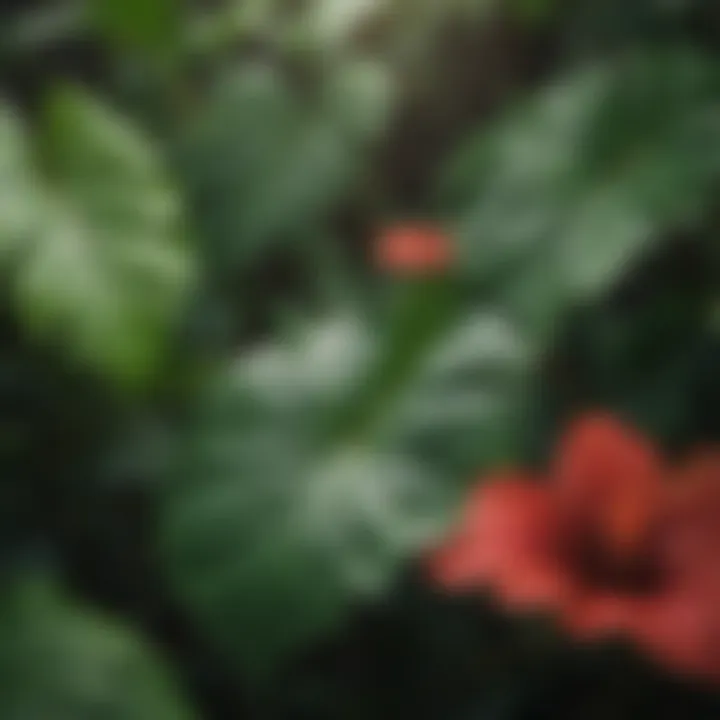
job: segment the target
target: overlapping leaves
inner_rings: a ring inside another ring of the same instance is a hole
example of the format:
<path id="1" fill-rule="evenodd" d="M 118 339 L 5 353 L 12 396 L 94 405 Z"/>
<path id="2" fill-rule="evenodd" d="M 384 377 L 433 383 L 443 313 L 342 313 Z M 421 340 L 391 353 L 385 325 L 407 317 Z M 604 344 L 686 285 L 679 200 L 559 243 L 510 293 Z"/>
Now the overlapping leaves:
<path id="1" fill-rule="evenodd" d="M 706 145 L 716 135 L 713 64 L 679 53 L 588 69 L 550 89 L 463 155 L 448 182 L 445 205 L 459 227 L 463 270 L 488 283 L 482 310 L 463 310 L 431 285 L 418 285 L 408 311 L 386 332 L 347 318 L 303 330 L 295 341 L 243 356 L 219 376 L 216 389 L 205 396 L 182 460 L 184 479 L 171 488 L 166 504 L 164 545 L 177 588 L 210 630 L 249 667 L 268 667 L 305 640 L 318 637 L 342 616 L 359 592 L 381 588 L 404 558 L 433 534 L 456 483 L 513 446 L 513 417 L 535 359 L 545 346 L 552 323 L 570 303 L 596 295 L 615 281 L 663 231 L 695 221 L 704 209 L 720 166 Z"/>
<path id="2" fill-rule="evenodd" d="M 349 404 L 361 400 L 378 364 L 379 347 L 372 332 L 351 318 L 341 317 L 307 328 L 295 342 L 269 346 L 242 357 L 222 373 L 199 414 L 187 452 L 182 457 L 184 480 L 171 488 L 167 506 L 164 545 L 177 586 L 207 627 L 250 667 L 263 669 L 305 640 L 322 635 L 341 618 L 356 596 L 381 591 L 406 555 L 419 547 L 436 530 L 452 493 L 454 479 L 448 469 L 480 459 L 488 450 L 483 437 L 501 411 L 507 411 L 516 380 L 527 362 L 527 352 L 502 317 L 487 316 L 457 327 L 450 342 L 435 350 L 371 408 L 372 419 L 350 436 L 335 431 Z M 429 444 L 427 430 L 448 430 Z M 430 413 L 435 402 L 439 414 L 433 419 Z"/>

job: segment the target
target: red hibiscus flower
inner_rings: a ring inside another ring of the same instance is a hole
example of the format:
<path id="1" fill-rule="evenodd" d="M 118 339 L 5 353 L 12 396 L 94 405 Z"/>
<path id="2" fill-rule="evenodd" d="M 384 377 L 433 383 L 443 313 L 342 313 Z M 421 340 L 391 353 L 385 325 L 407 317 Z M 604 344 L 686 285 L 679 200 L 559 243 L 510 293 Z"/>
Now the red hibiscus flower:
<path id="1" fill-rule="evenodd" d="M 674 671 L 720 681 L 720 452 L 698 452 L 678 468 L 665 463 L 650 442 L 608 416 L 591 415 L 577 421 L 561 441 L 545 483 L 523 472 L 508 472 L 485 479 L 470 495 L 458 530 L 431 556 L 430 569 L 434 580 L 448 590 L 489 589 L 512 610 L 542 609 L 553 611 L 563 626 L 581 640 L 615 635 L 629 638 L 645 652 Z"/>
<path id="2" fill-rule="evenodd" d="M 447 271 L 453 259 L 452 244 L 449 237 L 440 229 L 431 225 L 411 224 L 399 224 L 387 228 L 380 234 L 374 247 L 374 259 L 376 266 L 385 271 L 413 275 L 424 275 Z"/>

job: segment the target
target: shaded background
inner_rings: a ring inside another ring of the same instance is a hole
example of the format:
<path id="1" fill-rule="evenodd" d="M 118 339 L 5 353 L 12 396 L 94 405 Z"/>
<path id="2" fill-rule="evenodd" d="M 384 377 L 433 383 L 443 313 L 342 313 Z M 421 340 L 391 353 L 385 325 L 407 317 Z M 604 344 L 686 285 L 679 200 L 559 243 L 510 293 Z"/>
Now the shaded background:
<path id="1" fill-rule="evenodd" d="M 482 602 L 439 598 L 416 572 L 417 553 L 445 527 L 462 487 L 497 462 L 543 463 L 560 426 L 580 408 L 605 406 L 660 439 L 671 454 L 720 437 L 718 187 L 720 168 L 720 7 L 709 0 L 244 0 L 105 0 L 38 2 L 3 0 L 0 27 L 0 618 L 0 716 L 9 720 L 229 718 L 440 718 L 508 720 L 543 718 L 717 718 L 720 701 L 712 690 L 669 676 L 623 647 L 578 648 L 542 621 L 511 619 Z M 387 223 L 430 219 L 445 228 L 457 247 L 457 264 L 442 278 L 402 278 L 372 266 L 372 242 Z"/>

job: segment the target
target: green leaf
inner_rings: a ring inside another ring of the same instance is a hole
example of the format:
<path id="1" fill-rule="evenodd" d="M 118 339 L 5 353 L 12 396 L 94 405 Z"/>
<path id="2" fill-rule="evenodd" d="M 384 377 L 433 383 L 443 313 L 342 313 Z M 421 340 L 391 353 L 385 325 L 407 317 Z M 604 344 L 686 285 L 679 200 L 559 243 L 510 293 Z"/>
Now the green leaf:
<path id="1" fill-rule="evenodd" d="M 345 133 L 349 140 L 360 145 L 364 142 L 370 142 L 380 137 L 388 126 L 394 106 L 396 90 L 392 74 L 387 67 L 380 62 L 360 59 L 354 60 L 346 58 L 327 76 L 326 103 L 326 111 Z"/>
<path id="2" fill-rule="evenodd" d="M 291 248 L 304 241 L 306 233 L 323 224 L 357 179 L 365 146 L 359 139 L 371 134 L 383 116 L 384 92 L 383 79 L 366 68 L 347 69 L 347 75 L 332 86 L 318 105 L 302 101 L 280 75 L 268 67 L 252 66 L 235 72 L 219 82 L 200 114 L 188 127 L 181 151 L 181 167 L 194 204 L 197 221 L 221 267 L 245 268 L 261 253 L 280 244 Z M 347 119 L 349 107 L 358 108 L 362 99 L 364 112 Z"/>
<path id="3" fill-rule="evenodd" d="M 526 270 L 518 275 L 518 286 L 532 286 L 536 303 L 544 295 L 553 306 L 595 296 L 620 278 L 662 233 L 698 222 L 712 197 L 714 184 L 720 174 L 720 105 L 717 100 L 719 68 L 715 61 L 677 50 L 635 56 L 586 68 L 553 84 L 491 131 L 461 150 L 442 183 L 443 206 L 456 218 L 465 267 L 472 273 L 487 277 L 508 264 L 526 264 Z"/>
<path id="4" fill-rule="evenodd" d="M 387 0 L 345 0 L 341 2 L 334 0 L 312 0 L 308 4 L 303 22 L 307 24 L 309 33 L 316 43 L 322 47 L 330 49 L 346 45 L 352 38 L 353 33 L 374 17 L 386 10 Z"/>
<path id="5" fill-rule="evenodd" d="M 127 628 L 76 603 L 62 593 L 47 579 L 32 577 L 6 584 L 0 597 L 0 695 L 2 699 L 3 717 L 7 720 L 25 720 L 29 718 L 52 718 L 56 720 L 92 720 L 99 717 L 115 720 L 190 720 L 196 716 L 185 703 L 169 673 L 155 652 L 139 637 Z"/>
<path id="6" fill-rule="evenodd" d="M 531 21 L 542 21 L 552 14 L 558 4 L 556 0 L 511 0 L 510 4 L 513 11 L 522 18 Z"/>
<path id="7" fill-rule="evenodd" d="M 0 202 L 10 210 L 0 216 L 0 260 L 10 272 L 20 314 L 31 331 L 44 341 L 61 345 L 69 354 L 120 383 L 146 382 L 161 365 L 168 335 L 188 289 L 193 269 L 192 259 L 184 243 L 179 198 L 168 181 L 153 148 L 128 123 L 83 93 L 67 88 L 56 93 L 48 105 L 37 147 L 31 148 L 19 122 L 6 106 L 0 117 Z"/>
<path id="8" fill-rule="evenodd" d="M 99 29 L 107 38 L 123 47 L 135 50 L 167 50 L 177 41 L 182 19 L 182 7 L 179 0 L 88 0 L 91 19 Z"/>
<path id="9" fill-rule="evenodd" d="M 37 230 L 41 205 L 39 189 L 31 165 L 31 151 L 19 117 L 10 106 L 0 104 L 0 261 L 5 263 L 15 255 L 19 244 L 25 241 Z"/>
<path id="10" fill-rule="evenodd" d="M 457 323 L 450 315 L 421 348 L 411 336 L 413 362 L 389 364 L 376 332 L 353 317 L 340 317 L 310 327 L 284 343 L 272 343 L 244 355 L 219 376 L 204 395 L 165 500 L 162 546 L 174 586 L 205 628 L 248 669 L 262 676 L 303 644 L 324 637 L 360 598 L 376 597 L 392 579 L 401 562 L 437 533 L 464 476 L 501 452 L 501 433 L 521 392 L 531 354 L 507 318 L 488 309 Z M 360 402 L 362 423 L 336 425 Z M 382 393 L 370 392 L 389 371 L 391 382 L 381 382 Z M 373 406 L 361 405 L 369 391 Z"/>

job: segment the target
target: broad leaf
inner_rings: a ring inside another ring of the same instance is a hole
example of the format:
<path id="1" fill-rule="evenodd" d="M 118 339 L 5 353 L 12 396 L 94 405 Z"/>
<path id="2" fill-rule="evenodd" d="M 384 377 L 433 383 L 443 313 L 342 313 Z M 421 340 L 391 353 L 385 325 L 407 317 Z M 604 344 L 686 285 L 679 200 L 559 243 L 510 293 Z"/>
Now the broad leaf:
<path id="1" fill-rule="evenodd" d="M 19 243 L 26 241 L 39 227 L 41 208 L 40 194 L 32 164 L 31 149 L 22 127 L 20 118 L 10 106 L 0 104 L 0 260 L 6 264 L 17 252 Z"/>
<path id="2" fill-rule="evenodd" d="M 180 696 L 173 680 L 161 661 L 142 639 L 126 628 L 70 600 L 44 578 L 31 578 L 5 585 L 0 600 L 0 694 L 3 718 L 7 720 L 26 720 L 30 718 L 52 718 L 56 720 L 89 720 L 100 717 L 115 720 L 190 720 L 196 716 Z"/>
<path id="3" fill-rule="evenodd" d="M 343 618 L 354 601 L 383 589 L 403 559 L 433 537 L 465 475 L 498 452 L 500 434 L 520 390 L 530 354 L 506 319 L 490 311 L 440 329 L 441 342 L 432 342 L 388 382 L 377 385 L 377 372 L 388 368 L 376 334 L 353 318 L 339 318 L 307 329 L 291 342 L 269 345 L 241 357 L 217 378 L 215 386 L 207 392 L 179 461 L 181 475 L 173 479 L 166 498 L 163 546 L 175 586 L 202 622 L 245 666 L 257 672 L 266 671 L 305 641 L 317 639 Z M 362 423 L 340 423 L 358 402 L 363 406 Z M 362 402 L 374 397 L 370 407 Z"/>
<path id="4" fill-rule="evenodd" d="M 20 313 L 32 332 L 45 341 L 58 344 L 75 357 L 120 382 L 143 382 L 158 368 L 169 332 L 185 295 L 192 273 L 192 259 L 184 243 L 178 196 L 170 186 L 151 145 L 140 137 L 132 126 L 89 97 L 75 90 L 58 91 L 49 103 L 39 144 L 31 148 L 16 116 L 6 107 L 0 117 L 0 204 L 9 211 L 0 215 L 0 260 L 10 272 Z"/>
<path id="5" fill-rule="evenodd" d="M 490 133 L 485 133 L 461 150 L 443 182 L 444 207 L 456 218 L 466 268 L 472 273 L 490 276 L 506 263 L 527 264 L 519 285 L 532 286 L 536 299 L 545 295 L 554 306 L 597 294 L 623 274 L 651 243 L 667 231 L 696 222 L 710 201 L 714 184 L 720 174 L 720 104 L 717 100 L 720 74 L 717 62 L 678 51 L 632 57 L 583 69 L 553 84 Z"/>
<path id="6" fill-rule="evenodd" d="M 282 244 L 296 248 L 322 225 L 358 179 L 367 140 L 385 120 L 387 97 L 386 79 L 372 66 L 344 65 L 338 69 L 319 104 L 303 101 L 280 74 L 265 66 L 250 67 L 235 71 L 217 84 L 199 116 L 187 128 L 181 152 L 181 167 L 193 201 L 196 219 L 220 265 L 243 268 L 268 249 Z"/>

